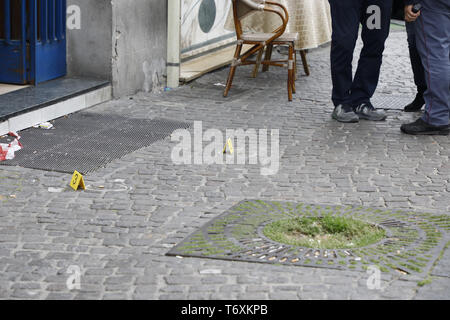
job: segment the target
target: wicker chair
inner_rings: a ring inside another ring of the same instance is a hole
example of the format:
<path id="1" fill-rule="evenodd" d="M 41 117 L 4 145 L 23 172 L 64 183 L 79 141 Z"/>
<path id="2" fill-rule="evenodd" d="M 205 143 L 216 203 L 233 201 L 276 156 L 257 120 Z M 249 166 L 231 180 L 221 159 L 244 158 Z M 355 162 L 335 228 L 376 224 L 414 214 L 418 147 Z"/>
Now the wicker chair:
<path id="1" fill-rule="evenodd" d="M 298 38 L 298 33 L 285 33 L 286 27 L 289 19 L 289 15 L 286 8 L 282 5 L 278 3 L 261 0 L 232 0 L 234 20 L 237 38 L 237 44 L 235 54 L 232 62 L 224 95 L 226 97 L 231 89 L 234 76 L 237 67 L 241 65 L 255 65 L 254 76 L 256 76 L 258 68 L 262 63 L 264 71 L 267 71 L 269 66 L 288 67 L 288 95 L 289 101 L 292 101 L 292 96 L 296 91 L 295 84 L 297 67 L 297 61 L 295 51 L 295 42 Z M 263 11 L 278 15 L 281 19 L 282 23 L 278 28 L 271 33 L 244 33 L 242 27 L 241 20 L 256 10 Z M 271 60 L 273 47 L 278 45 L 289 46 L 288 60 Z M 245 53 L 241 54 L 242 49 L 245 44 L 252 45 Z M 256 61 L 248 60 L 254 53 L 258 53 Z M 265 48 L 267 48 L 264 60 L 262 60 L 262 55 Z"/>

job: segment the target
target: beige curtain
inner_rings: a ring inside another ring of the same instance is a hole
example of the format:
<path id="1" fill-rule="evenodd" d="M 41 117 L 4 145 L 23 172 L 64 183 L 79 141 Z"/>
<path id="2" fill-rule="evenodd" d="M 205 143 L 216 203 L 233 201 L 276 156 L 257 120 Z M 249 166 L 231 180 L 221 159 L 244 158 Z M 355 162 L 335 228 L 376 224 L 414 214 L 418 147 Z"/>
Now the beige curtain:
<path id="1" fill-rule="evenodd" d="M 332 27 L 330 9 L 328 0 L 273 0 L 273 2 L 278 2 L 284 5 L 288 10 L 290 17 L 286 32 L 299 33 L 299 39 L 296 44 L 296 49 L 310 49 L 315 48 L 323 44 L 331 41 Z M 281 25 L 281 19 L 274 14 L 262 12 L 256 12 L 243 19 L 243 26 L 244 32 L 271 32 Z M 234 31 L 234 26 L 232 8 L 231 8 L 225 25 L 225 29 Z"/>

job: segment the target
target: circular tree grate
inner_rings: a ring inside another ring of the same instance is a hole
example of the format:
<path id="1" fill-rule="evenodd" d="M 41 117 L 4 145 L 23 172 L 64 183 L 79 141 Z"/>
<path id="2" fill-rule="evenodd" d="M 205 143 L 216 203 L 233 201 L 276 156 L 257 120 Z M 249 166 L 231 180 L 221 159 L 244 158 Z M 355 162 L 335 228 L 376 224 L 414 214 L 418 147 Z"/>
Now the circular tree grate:
<path id="1" fill-rule="evenodd" d="M 306 217 L 300 217 L 278 220 L 270 223 L 265 226 L 263 230 L 263 234 L 273 241 L 295 246 L 311 248 L 330 249 L 353 249 L 368 246 L 379 242 L 385 238 L 386 232 L 382 227 L 356 219 L 345 217 L 334 216 Z"/>
<path id="2" fill-rule="evenodd" d="M 450 216 L 359 207 L 343 206 L 308 205 L 301 203 L 266 201 L 255 201 L 243 201 L 192 234 L 169 252 L 168 256 L 179 256 L 289 265 L 365 271 L 369 266 L 376 265 L 383 272 L 420 275 L 428 272 L 449 240 Z M 379 226 L 386 230 L 386 237 L 381 241 L 364 247 L 352 249 L 317 249 L 279 243 L 267 238 L 263 231 L 266 225 L 278 220 L 300 217 L 320 217 L 325 215 L 354 218 Z"/>

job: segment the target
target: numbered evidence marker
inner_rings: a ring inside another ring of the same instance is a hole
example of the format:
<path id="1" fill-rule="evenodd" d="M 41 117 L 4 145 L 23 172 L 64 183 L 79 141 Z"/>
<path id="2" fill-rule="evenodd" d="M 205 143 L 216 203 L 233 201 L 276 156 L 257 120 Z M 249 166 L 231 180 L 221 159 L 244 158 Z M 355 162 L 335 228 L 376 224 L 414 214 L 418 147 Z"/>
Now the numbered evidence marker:
<path id="1" fill-rule="evenodd" d="M 230 137 L 227 141 L 227 142 L 224 148 L 223 153 L 226 154 L 227 152 L 227 148 L 230 152 L 230 154 L 233 154 L 234 153 L 234 149 L 232 140 Z"/>
<path id="2" fill-rule="evenodd" d="M 72 188 L 73 189 L 76 191 L 80 188 L 84 189 L 82 190 L 86 190 L 86 189 L 83 176 L 77 171 L 75 171 L 72 178 L 70 185 Z"/>

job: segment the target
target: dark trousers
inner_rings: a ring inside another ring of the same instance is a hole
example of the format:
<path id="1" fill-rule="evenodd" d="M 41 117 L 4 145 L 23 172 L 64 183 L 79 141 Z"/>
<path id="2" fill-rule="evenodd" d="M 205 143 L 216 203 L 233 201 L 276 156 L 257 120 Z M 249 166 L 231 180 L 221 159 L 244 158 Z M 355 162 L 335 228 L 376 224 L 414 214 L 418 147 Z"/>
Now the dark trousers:
<path id="1" fill-rule="evenodd" d="M 417 90 L 419 94 L 423 95 L 427 88 L 425 77 L 424 70 L 421 59 L 419 53 L 417 49 L 416 38 L 415 26 L 414 22 L 406 22 L 406 27 L 408 38 L 408 43 L 411 63 L 414 76 L 415 85 L 417 86 Z"/>
<path id="2" fill-rule="evenodd" d="M 417 47 L 425 72 L 425 77 L 427 84 L 427 88 L 424 97 L 426 103 L 425 112 L 422 119 L 426 122 L 432 125 L 439 126 L 449 125 L 450 107 L 450 13 L 436 11 L 425 8 L 421 11 L 421 16 L 416 20 L 415 25 Z"/>
<path id="3" fill-rule="evenodd" d="M 348 104 L 355 106 L 361 103 L 369 102 L 375 91 L 378 84 L 383 54 L 385 47 L 385 42 L 389 34 L 392 9 L 392 0 L 329 0 L 331 8 L 333 29 L 331 55 L 331 67 L 333 86 L 332 100 L 335 105 L 344 104 Z M 360 24 L 362 24 L 362 32 L 361 36 L 364 44 L 360 57 L 357 70 L 353 79 L 352 74 L 352 62 Z M 379 19 L 381 23 L 380 28 L 373 29 L 369 29 L 367 23 L 373 21 L 373 13 L 368 13 L 368 8 L 372 5 L 378 6 L 381 10 Z"/>

